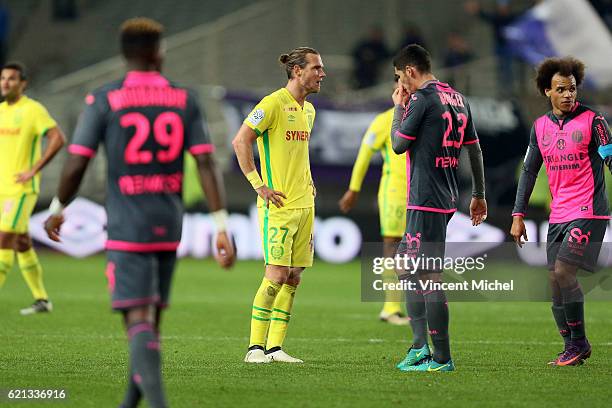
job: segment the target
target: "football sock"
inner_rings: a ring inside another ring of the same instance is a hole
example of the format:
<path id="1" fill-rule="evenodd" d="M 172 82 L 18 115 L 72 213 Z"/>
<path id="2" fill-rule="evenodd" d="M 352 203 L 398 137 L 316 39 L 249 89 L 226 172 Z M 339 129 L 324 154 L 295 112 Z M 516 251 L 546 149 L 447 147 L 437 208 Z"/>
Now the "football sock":
<path id="1" fill-rule="evenodd" d="M 14 251 L 11 249 L 0 249 L 0 288 L 2 287 L 10 270 L 11 270 L 14 263 Z"/>
<path id="2" fill-rule="evenodd" d="M 270 319 L 275 299 L 280 290 L 282 285 L 272 281 L 264 277 L 254 299 L 252 309 L 251 328 L 249 345 L 249 349 L 256 347 L 264 350 L 268 328 L 270 324 Z"/>
<path id="3" fill-rule="evenodd" d="M 128 329 L 129 346 L 130 356 L 130 365 L 133 370 L 133 380 L 137 384 L 148 403 L 153 408 L 163 408 L 167 407 L 165 396 L 163 389 L 161 374 L 161 356 L 160 352 L 159 341 L 154 332 L 153 325 L 148 322 L 139 322 L 131 325 Z"/>
<path id="4" fill-rule="evenodd" d="M 427 342 L 427 329 L 426 306 L 422 290 L 418 289 L 405 291 L 406 306 L 407 313 L 410 319 L 410 324 L 413 335 L 413 340 L 412 345 L 416 348 L 422 348 Z M 416 277 L 410 279 L 416 283 L 417 287 L 419 287 Z"/>
<path id="5" fill-rule="evenodd" d="M 23 276 L 29 287 L 33 296 L 37 300 L 42 299 L 47 301 L 48 296 L 44 286 L 42 278 L 43 274 L 43 270 L 36 254 L 36 253 L 32 247 L 28 250 L 23 252 L 17 252 L 18 263 Z"/>
<path id="6" fill-rule="evenodd" d="M 559 332 L 563 339 L 566 346 L 570 340 L 571 336 L 570 329 L 567 323 L 564 306 L 561 304 L 553 304 L 551 308 L 553 316 L 558 328 Z"/>
<path id="7" fill-rule="evenodd" d="M 291 315 L 291 311 L 295 294 L 297 287 L 286 284 L 283 284 L 274 302 L 272 311 L 266 348 L 267 350 L 277 347 L 281 348 L 286 335 Z"/>
<path id="8" fill-rule="evenodd" d="M 444 291 L 440 290 L 433 290 L 424 293 L 427 321 L 431 338 L 434 348 L 433 357 L 436 362 L 441 363 L 447 363 L 451 358 L 448 330 L 449 322 L 449 315 L 446 297 Z"/>
<path id="9" fill-rule="evenodd" d="M 125 394 L 123 401 L 120 406 L 120 408 L 136 408 L 142 396 L 142 394 L 138 386 L 135 381 L 134 376 L 134 372 L 130 365 L 128 381 L 128 387 Z"/>
<path id="10" fill-rule="evenodd" d="M 573 283 L 566 287 L 561 287 L 561 291 L 563 298 L 563 305 L 567 321 L 571 334 L 571 340 L 581 339 L 585 337 L 584 314 L 584 296 L 580 286 L 576 279 Z"/>
<path id="11" fill-rule="evenodd" d="M 401 313 L 401 292 L 393 290 L 385 290 L 385 300 L 383 306 L 383 312 L 389 315 Z M 397 276 L 394 270 L 389 269 L 385 269 L 382 274 L 383 282 L 386 283 L 397 283 Z"/>
<path id="12" fill-rule="evenodd" d="M 383 312 L 389 315 L 397 314 L 401 313 L 401 303 L 393 301 L 385 301 L 383 305 Z M 385 293 L 387 297 L 387 290 Z"/>

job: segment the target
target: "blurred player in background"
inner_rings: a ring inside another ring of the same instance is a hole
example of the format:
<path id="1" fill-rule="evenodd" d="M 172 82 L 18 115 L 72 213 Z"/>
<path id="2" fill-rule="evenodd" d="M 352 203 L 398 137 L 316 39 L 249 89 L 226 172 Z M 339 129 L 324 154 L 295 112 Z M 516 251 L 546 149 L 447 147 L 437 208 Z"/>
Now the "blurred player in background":
<path id="1" fill-rule="evenodd" d="M 578 365 L 591 356 L 591 347 L 586 337 L 584 319 L 584 295 L 576 277 L 578 269 L 594 272 L 610 215 L 604 180 L 604 163 L 612 168 L 612 142 L 609 129 L 603 115 L 577 102 L 577 89 L 583 81 L 585 72 L 584 64 L 575 58 L 551 58 L 544 61 L 537 70 L 536 85 L 541 94 L 550 100 L 552 110 L 537 119 L 533 125 L 516 196 L 511 234 L 520 248 L 527 239 L 526 227 L 523 220 L 540 168 L 544 162 L 552 199 L 547 240 L 547 260 L 549 271 L 549 280 L 552 290 L 552 314 L 565 344 L 564 350 L 551 364 L 559 366 Z"/>
<path id="2" fill-rule="evenodd" d="M 23 94 L 28 80 L 25 67 L 18 63 L 7 63 L 2 69 L 0 76 L 0 87 L 4 101 L 0 105 L 0 289 L 3 285 L 8 273 L 12 268 L 16 251 L 19 266 L 35 300 L 31 306 L 20 311 L 24 315 L 52 311 L 52 306 L 42 280 L 43 270 L 33 247 L 29 232 L 29 221 L 40 191 L 40 172 L 51 160 L 66 142 L 65 137 L 55 121 L 41 104 Z M 47 136 L 47 146 L 41 158 L 41 139 Z"/>
<path id="3" fill-rule="evenodd" d="M 406 223 L 406 161 L 405 154 L 397 155 L 392 151 L 390 132 L 394 109 L 392 108 L 375 117 L 364 135 L 361 145 L 352 173 L 349 188 L 338 203 L 342 212 L 347 213 L 354 208 L 372 157 L 375 152 L 380 152 L 384 161 L 379 187 L 378 196 L 379 217 L 385 257 L 393 257 L 402 238 Z M 409 324 L 409 319 L 402 314 L 401 302 L 397 292 L 386 290 L 384 306 L 378 317 L 383 321 L 395 325 L 405 325 Z M 395 270 L 385 271 L 384 277 L 388 280 L 396 280 Z M 394 80 L 397 86 L 399 77 L 395 76 Z"/>
<path id="4" fill-rule="evenodd" d="M 258 194 L 258 211 L 262 235 L 265 264 L 264 278 L 254 298 L 252 309 L 250 341 L 244 361 L 248 363 L 265 363 L 273 361 L 299 363 L 304 362 L 287 354 L 282 348 L 290 318 L 295 293 L 303 271 L 313 263 L 313 244 L 314 200 L 316 193 L 310 170 L 308 145 L 315 117 L 315 108 L 305 99 L 309 94 L 318 93 L 325 74 L 320 54 L 312 48 L 300 47 L 280 56 L 279 60 L 286 72 L 288 79 L 287 85 L 262 99 L 245 120 L 234 139 L 233 144 L 241 169 Z M 260 165 L 265 182 L 261 178 L 255 166 L 252 145 L 256 139 L 259 151 Z"/>
<path id="5" fill-rule="evenodd" d="M 400 154 L 407 153 L 407 219 L 405 235 L 398 249 L 398 254 L 436 259 L 444 258 L 447 225 L 455 211 L 459 193 L 457 170 L 461 147 L 465 145 L 469 155 L 473 185 L 470 212 L 473 225 L 478 225 L 486 219 L 487 211 L 482 154 L 467 99 L 448 85 L 437 80 L 431 71 L 431 60 L 428 51 L 415 44 L 403 48 L 395 57 L 392 63 L 401 82 L 392 96 L 395 106 L 391 133 L 394 153 Z M 413 331 L 413 341 L 404 360 L 396 366 L 403 371 L 454 371 L 454 364 L 451 358 L 448 329 L 449 315 L 446 296 L 443 290 L 406 290 L 407 308 Z M 438 282 L 442 280 L 442 270 L 421 269 L 416 271 L 400 271 L 402 279 Z M 427 326 L 435 350 L 432 356 L 426 338 Z"/>
<path id="6" fill-rule="evenodd" d="M 65 164 L 56 196 L 51 205 L 52 214 L 44 226 L 51 240 L 59 241 L 59 230 L 63 221 L 62 210 L 76 194 L 89 162 L 95 156 L 100 143 L 104 144 L 108 163 L 106 208 L 108 217 L 107 266 L 106 273 L 112 296 L 112 308 L 123 313 L 129 341 L 130 366 L 128 389 L 121 407 L 136 407 L 143 395 L 151 407 L 167 407 L 162 383 L 159 335 L 161 312 L 167 305 L 182 227 L 183 211 L 181 197 L 184 151 L 189 151 L 196 159 L 201 180 L 217 230 L 216 238 L 217 262 L 226 269 L 234 263 L 234 249 L 225 231 L 227 216 L 222 179 L 213 159 L 213 146 L 195 95 L 189 90 L 176 85 L 160 74 L 163 57 L 160 41 L 164 27 L 148 18 L 136 18 L 125 21 L 121 28 L 121 48 L 128 65 L 128 72 L 122 79 L 108 83 L 87 96 L 85 109 L 79 120 L 69 150 L 71 154 Z"/>

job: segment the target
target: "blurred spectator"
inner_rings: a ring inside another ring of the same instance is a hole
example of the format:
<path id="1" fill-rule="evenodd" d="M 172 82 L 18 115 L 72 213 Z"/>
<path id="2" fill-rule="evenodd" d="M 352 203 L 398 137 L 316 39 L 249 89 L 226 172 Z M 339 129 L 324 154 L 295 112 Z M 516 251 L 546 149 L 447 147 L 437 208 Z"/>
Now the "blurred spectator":
<path id="1" fill-rule="evenodd" d="M 407 46 L 411 44 L 417 44 L 427 49 L 427 46 L 423 38 L 420 28 L 415 24 L 407 22 L 403 22 L 403 27 L 401 40 L 397 49 L 398 51 Z"/>
<path id="2" fill-rule="evenodd" d="M 0 4 L 0 66 L 3 66 L 7 60 L 9 39 L 10 29 L 10 15 L 8 10 L 3 1 Z"/>
<path id="3" fill-rule="evenodd" d="M 447 82 L 452 86 L 456 86 L 456 78 L 463 65 L 474 59 L 474 55 L 466 40 L 457 32 L 451 32 L 447 37 L 447 47 L 444 53 L 443 66 L 448 69 L 448 74 L 446 78 Z M 465 86 L 469 89 L 469 77 Z"/>
<path id="4" fill-rule="evenodd" d="M 517 18 L 518 14 L 512 13 L 509 4 L 509 0 L 498 0 L 494 11 L 490 12 L 484 11 L 478 1 L 472 0 L 464 3 L 465 10 L 469 14 L 477 16 L 491 25 L 494 31 L 494 51 L 497 58 L 498 76 L 499 84 L 503 86 L 505 90 L 512 89 L 515 81 L 515 76 L 513 67 L 514 63 L 514 58 L 511 49 L 508 45 L 505 37 L 503 33 L 505 28 Z"/>
<path id="5" fill-rule="evenodd" d="M 384 35 L 382 29 L 378 26 L 373 26 L 369 29 L 367 37 L 360 41 L 355 47 L 352 52 L 352 56 L 354 61 L 354 80 L 356 89 L 366 88 L 375 85 L 378 81 L 380 67 L 390 55 L 389 50 L 384 41 Z"/>
<path id="6" fill-rule="evenodd" d="M 444 68 L 452 68 L 460 66 L 470 61 L 474 58 L 474 55 L 466 40 L 457 32 L 451 32 L 447 38 L 447 48 L 444 54 Z"/>

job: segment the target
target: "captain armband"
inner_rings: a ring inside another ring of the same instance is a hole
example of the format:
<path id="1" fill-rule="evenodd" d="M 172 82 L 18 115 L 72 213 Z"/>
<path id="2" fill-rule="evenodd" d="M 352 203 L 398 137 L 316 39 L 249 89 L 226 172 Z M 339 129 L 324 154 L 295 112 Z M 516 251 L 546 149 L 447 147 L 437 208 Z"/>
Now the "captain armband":
<path id="1" fill-rule="evenodd" d="M 606 160 L 608 158 L 612 157 L 612 144 L 606 144 L 608 145 L 603 145 L 598 147 L 598 152 L 602 159 Z"/>

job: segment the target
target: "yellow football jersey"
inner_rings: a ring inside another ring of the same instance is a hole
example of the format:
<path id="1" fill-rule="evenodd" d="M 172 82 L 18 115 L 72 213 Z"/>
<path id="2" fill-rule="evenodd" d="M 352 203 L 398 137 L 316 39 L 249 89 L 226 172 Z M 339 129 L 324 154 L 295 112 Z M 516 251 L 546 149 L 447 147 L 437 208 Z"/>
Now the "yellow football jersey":
<path id="1" fill-rule="evenodd" d="M 393 107 L 375 117 L 364 135 L 358 157 L 354 165 L 349 188 L 354 191 L 360 191 L 363 180 L 368 169 L 371 157 L 374 152 L 380 152 L 384 161 L 380 183 L 379 191 L 379 195 L 390 196 L 400 199 L 401 197 L 405 203 L 407 178 L 406 169 L 406 158 L 405 153 L 400 155 L 395 154 L 392 148 L 391 141 L 391 128 L 393 117 Z"/>
<path id="2" fill-rule="evenodd" d="M 264 182 L 269 188 L 282 192 L 288 198 L 284 200 L 284 209 L 306 208 L 314 206 L 314 188 L 310 168 L 308 144 L 315 117 L 315 110 L 312 104 L 305 100 L 303 109 L 286 88 L 281 88 L 261 100 L 244 121 L 246 125 L 255 131 L 258 136 L 257 142 L 260 159 L 261 175 Z M 262 207 L 265 202 L 258 196 L 258 207 Z M 276 210 L 275 206 L 271 205 L 270 210 Z"/>
<path id="3" fill-rule="evenodd" d="M 41 139 L 47 131 L 57 125 L 45 108 L 38 102 L 23 95 L 16 104 L 10 105 L 5 101 L 0 104 L 0 194 L 6 196 L 39 193 L 40 173 L 26 183 L 20 184 L 15 182 L 15 174 L 31 169 L 41 156 Z"/>

